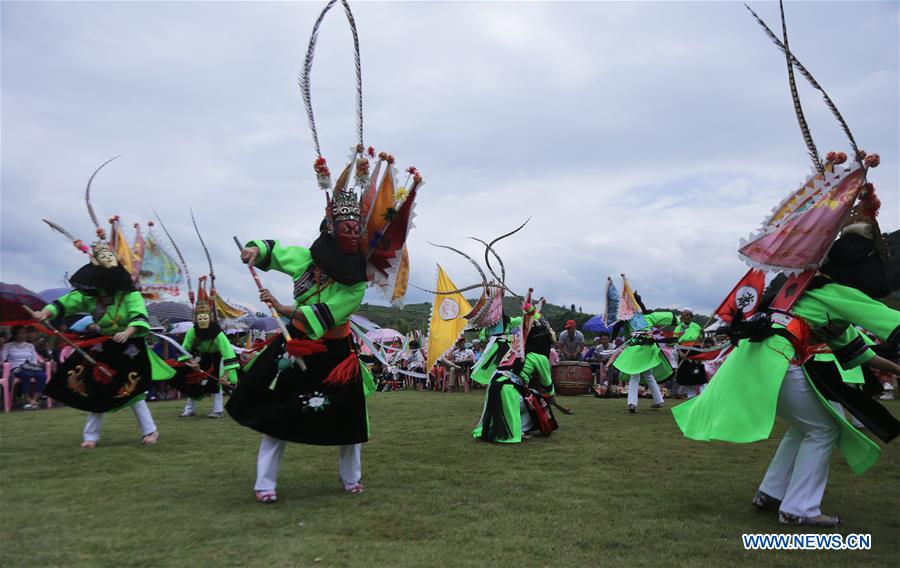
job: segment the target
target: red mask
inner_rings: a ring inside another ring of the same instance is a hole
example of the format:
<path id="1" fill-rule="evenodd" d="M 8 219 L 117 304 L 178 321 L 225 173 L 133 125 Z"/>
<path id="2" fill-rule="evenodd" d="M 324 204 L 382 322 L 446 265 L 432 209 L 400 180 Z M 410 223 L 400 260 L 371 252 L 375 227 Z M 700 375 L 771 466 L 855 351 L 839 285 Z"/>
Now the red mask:
<path id="1" fill-rule="evenodd" d="M 350 220 L 337 223 L 335 227 L 335 235 L 339 248 L 344 252 L 348 254 L 357 253 L 360 249 L 361 229 L 358 221 Z"/>

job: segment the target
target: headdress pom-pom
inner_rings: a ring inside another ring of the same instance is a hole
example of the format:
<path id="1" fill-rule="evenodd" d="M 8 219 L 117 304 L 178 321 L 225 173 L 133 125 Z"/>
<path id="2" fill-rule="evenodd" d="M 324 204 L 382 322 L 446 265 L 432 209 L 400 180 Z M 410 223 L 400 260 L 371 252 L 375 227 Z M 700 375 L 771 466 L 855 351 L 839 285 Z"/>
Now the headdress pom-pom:
<path id="1" fill-rule="evenodd" d="M 834 164 L 842 164 L 846 162 L 847 158 L 846 153 L 841 152 L 829 151 L 826 156 L 826 160 Z"/>
<path id="2" fill-rule="evenodd" d="M 861 197 L 860 200 L 864 213 L 869 217 L 874 218 L 879 214 L 881 204 L 880 200 L 876 194 L 874 185 L 868 182 L 865 187 L 866 191 Z"/>
<path id="3" fill-rule="evenodd" d="M 96 230 L 96 234 L 101 240 L 105 240 L 106 238 L 106 233 L 104 229 L 100 227 L 99 226 Z"/>
<path id="4" fill-rule="evenodd" d="M 877 167 L 880 163 L 880 156 L 877 154 L 872 154 L 864 157 L 864 162 L 865 166 L 869 168 L 873 168 Z"/>

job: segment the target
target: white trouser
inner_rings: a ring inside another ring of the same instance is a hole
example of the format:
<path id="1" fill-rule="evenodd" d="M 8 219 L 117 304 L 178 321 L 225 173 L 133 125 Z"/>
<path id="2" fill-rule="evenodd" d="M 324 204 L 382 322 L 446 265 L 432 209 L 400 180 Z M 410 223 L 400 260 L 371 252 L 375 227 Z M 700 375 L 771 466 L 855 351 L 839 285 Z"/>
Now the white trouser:
<path id="1" fill-rule="evenodd" d="M 782 501 L 780 509 L 786 513 L 806 517 L 814 517 L 821 514 L 820 506 L 828 480 L 830 457 L 839 437 L 840 431 L 836 422 L 822 405 L 806 379 L 802 368 L 792 366 L 787 372 L 780 389 L 776 414 L 789 424 L 789 428 L 778 448 L 759 489 L 769 495 Z"/>
<path id="2" fill-rule="evenodd" d="M 146 436 L 156 431 L 156 427 L 146 401 L 142 400 L 130 407 L 137 420 L 142 436 Z M 99 441 L 101 431 L 106 413 L 90 413 L 83 431 L 83 441 L 95 442 Z"/>
<path id="3" fill-rule="evenodd" d="M 213 404 L 212 413 L 220 413 L 224 412 L 223 392 L 220 390 L 212 395 Z M 196 412 L 196 401 L 188 396 L 183 412 L 185 414 Z"/>
<path id="4" fill-rule="evenodd" d="M 524 397 L 520 397 L 520 409 L 521 427 L 522 435 L 533 429 L 533 421 L 530 413 L 525 402 Z"/>
<path id="5" fill-rule="evenodd" d="M 653 398 L 654 404 L 663 404 L 663 398 L 661 392 L 651 369 L 643 372 L 639 375 L 634 374 L 630 375 L 628 391 L 628 405 L 632 405 L 637 406 L 638 400 L 638 387 L 641 380 L 643 379 L 650 389 Z"/>
<path id="6" fill-rule="evenodd" d="M 276 487 L 277 477 L 284 452 L 288 442 L 264 434 L 261 443 L 257 463 L 257 477 L 255 485 L 255 491 L 274 491 Z M 339 474 L 345 488 L 350 488 L 359 482 L 361 478 L 361 444 L 352 444 L 350 445 L 341 445 L 339 449 Z"/>

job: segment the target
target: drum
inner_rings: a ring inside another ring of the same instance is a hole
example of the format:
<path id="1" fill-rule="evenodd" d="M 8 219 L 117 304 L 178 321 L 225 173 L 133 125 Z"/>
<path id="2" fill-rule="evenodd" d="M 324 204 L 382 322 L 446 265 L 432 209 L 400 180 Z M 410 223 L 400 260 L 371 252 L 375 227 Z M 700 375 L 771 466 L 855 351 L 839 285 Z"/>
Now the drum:
<path id="1" fill-rule="evenodd" d="M 593 375 L 591 371 L 590 364 L 586 362 L 570 361 L 560 362 L 560 363 L 552 369 L 552 378 L 557 394 L 564 395 L 579 395 L 590 394 L 593 386 Z"/>

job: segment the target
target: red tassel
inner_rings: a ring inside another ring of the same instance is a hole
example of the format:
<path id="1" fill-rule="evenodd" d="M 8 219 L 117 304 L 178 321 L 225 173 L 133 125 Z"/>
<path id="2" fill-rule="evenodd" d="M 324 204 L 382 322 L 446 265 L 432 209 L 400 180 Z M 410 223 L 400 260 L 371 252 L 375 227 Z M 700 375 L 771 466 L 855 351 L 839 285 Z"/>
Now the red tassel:
<path id="1" fill-rule="evenodd" d="M 92 371 L 92 376 L 96 382 L 104 384 L 109 384 L 116 372 L 107 365 L 98 361 Z"/>
<path id="2" fill-rule="evenodd" d="M 295 339 L 291 339 L 286 344 L 286 350 L 292 357 L 303 357 L 314 354 L 327 352 L 327 348 L 323 342 L 318 341 Z"/>
<path id="3" fill-rule="evenodd" d="M 345 385 L 353 381 L 358 376 L 359 364 L 356 354 L 351 352 L 344 360 L 331 371 L 323 383 L 327 385 Z"/>

